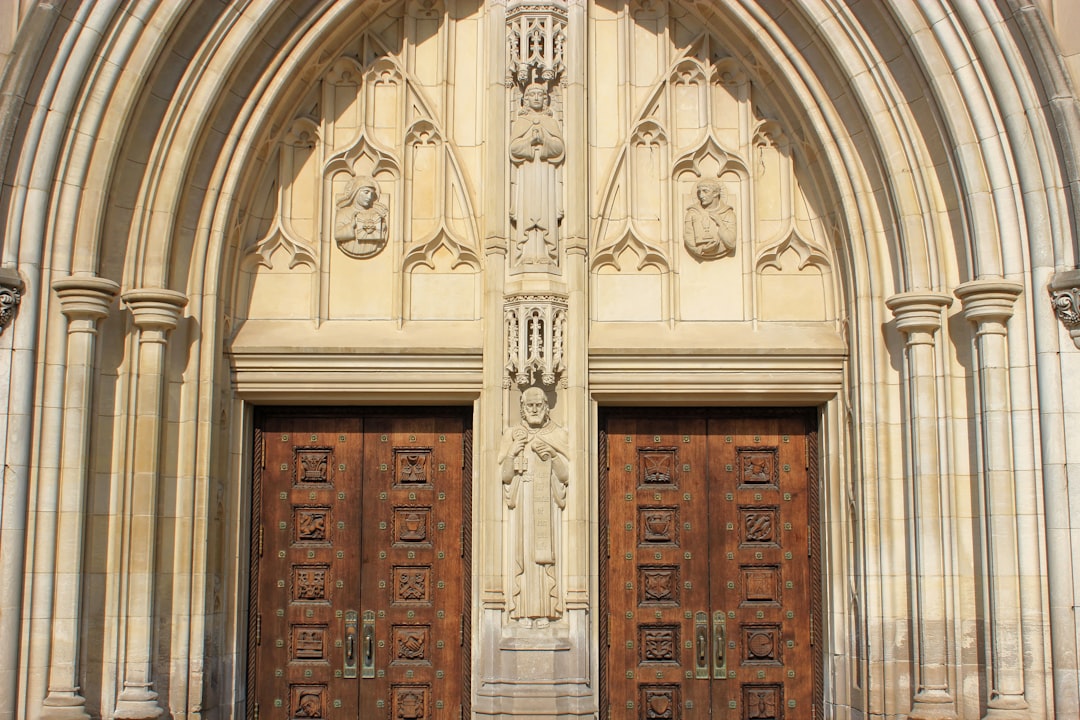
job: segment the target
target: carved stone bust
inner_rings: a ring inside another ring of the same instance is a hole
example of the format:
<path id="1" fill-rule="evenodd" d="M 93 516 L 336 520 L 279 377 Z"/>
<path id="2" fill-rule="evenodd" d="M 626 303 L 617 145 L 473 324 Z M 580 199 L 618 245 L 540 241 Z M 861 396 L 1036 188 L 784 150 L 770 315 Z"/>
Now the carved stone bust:
<path id="1" fill-rule="evenodd" d="M 736 225 L 734 209 L 726 202 L 723 189 L 718 180 L 710 179 L 703 179 L 695 184 L 696 202 L 685 210 L 683 236 L 685 246 L 690 254 L 700 260 L 713 260 L 729 255 L 734 255 L 736 240 Z"/>
<path id="2" fill-rule="evenodd" d="M 336 206 L 334 236 L 339 248 L 349 256 L 357 258 L 367 258 L 378 254 L 386 245 L 388 234 L 386 218 L 389 208 L 378 200 L 380 194 L 378 185 L 372 177 L 360 176 L 350 180 L 344 191 L 336 197 Z"/>

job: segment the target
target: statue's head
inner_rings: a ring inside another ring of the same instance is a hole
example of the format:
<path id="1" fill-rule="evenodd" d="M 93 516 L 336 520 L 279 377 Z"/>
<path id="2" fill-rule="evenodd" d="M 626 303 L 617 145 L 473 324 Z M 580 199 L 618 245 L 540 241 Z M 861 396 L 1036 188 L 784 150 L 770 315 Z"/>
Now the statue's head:
<path id="1" fill-rule="evenodd" d="M 695 185 L 695 193 L 702 206 L 709 206 L 722 197 L 723 193 L 722 187 L 718 181 L 713 179 L 701 179 Z"/>
<path id="2" fill-rule="evenodd" d="M 355 202 L 365 209 L 372 207 L 379 197 L 379 189 L 375 180 L 369 176 L 358 176 L 350 181 L 346 189 L 346 194 Z"/>
<path id="3" fill-rule="evenodd" d="M 521 412 L 523 420 L 531 427 L 540 427 L 548 420 L 549 408 L 547 398 L 543 390 L 538 387 L 530 387 L 523 392 L 521 398 Z"/>
<path id="4" fill-rule="evenodd" d="M 532 83 L 526 87 L 523 93 L 522 100 L 523 106 L 527 107 L 533 110 L 538 111 L 545 109 L 551 100 L 546 86 L 540 83 Z"/>

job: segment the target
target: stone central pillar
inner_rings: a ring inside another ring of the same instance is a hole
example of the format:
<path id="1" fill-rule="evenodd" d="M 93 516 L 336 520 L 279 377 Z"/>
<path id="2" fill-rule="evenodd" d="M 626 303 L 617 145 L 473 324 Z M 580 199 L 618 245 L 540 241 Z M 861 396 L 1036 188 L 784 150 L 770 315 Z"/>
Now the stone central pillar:
<path id="1" fill-rule="evenodd" d="M 584 290 L 588 208 L 584 194 L 587 160 L 584 83 L 585 4 L 579 2 L 492 2 L 491 22 L 502 22 L 506 54 L 504 85 L 488 97 L 502 104 L 504 137 L 503 164 L 491 176 L 506 178 L 506 218 L 500 243 L 489 237 L 489 258 L 499 257 L 504 273 L 499 282 L 502 321 L 499 413 L 486 418 L 497 423 L 498 450 L 489 482 L 497 483 L 501 493 L 497 508 L 489 493 L 483 509 L 498 515 L 483 522 L 497 538 L 498 556 L 488 560 L 499 576 L 483 578 L 483 599 L 481 680 L 474 708 L 478 715 L 504 717 L 581 717 L 595 714 L 594 692 L 590 685 L 590 640 L 588 584 L 589 436 L 585 382 L 586 320 Z"/>

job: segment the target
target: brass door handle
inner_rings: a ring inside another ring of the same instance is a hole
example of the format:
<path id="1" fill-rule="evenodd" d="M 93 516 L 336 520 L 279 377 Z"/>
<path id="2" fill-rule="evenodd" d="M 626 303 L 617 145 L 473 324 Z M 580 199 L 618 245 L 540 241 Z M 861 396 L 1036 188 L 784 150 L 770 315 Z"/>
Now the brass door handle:
<path id="1" fill-rule="evenodd" d="M 344 678 L 357 678 L 356 647 L 357 621 L 357 612 L 350 610 L 345 613 L 344 665 L 342 674 Z"/>
<path id="2" fill-rule="evenodd" d="M 362 633 L 363 635 L 363 651 L 361 677 L 366 678 L 375 678 L 375 659 L 374 655 L 375 633 L 375 612 L 370 610 L 364 612 Z"/>
<path id="3" fill-rule="evenodd" d="M 697 612 L 695 618 L 695 640 L 696 646 L 695 669 L 695 678 L 700 679 L 708 679 L 709 675 L 708 644 L 708 614 L 705 612 Z"/>
<path id="4" fill-rule="evenodd" d="M 713 670 L 713 679 L 727 679 L 726 656 L 726 621 L 724 611 L 715 611 L 713 617 L 713 635 L 714 647 Z"/>

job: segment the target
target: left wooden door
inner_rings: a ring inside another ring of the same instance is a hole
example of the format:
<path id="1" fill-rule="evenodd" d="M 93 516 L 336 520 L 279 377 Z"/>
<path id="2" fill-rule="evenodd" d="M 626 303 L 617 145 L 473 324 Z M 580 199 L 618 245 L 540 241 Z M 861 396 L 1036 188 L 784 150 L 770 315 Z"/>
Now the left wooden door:
<path id="1" fill-rule="evenodd" d="M 252 498 L 251 623 L 249 649 L 249 717 L 263 719 L 458 718 L 468 711 L 468 554 L 466 526 L 468 507 L 468 429 L 463 415 L 450 413 L 336 412 L 332 414 L 263 411 L 256 422 Z"/>

